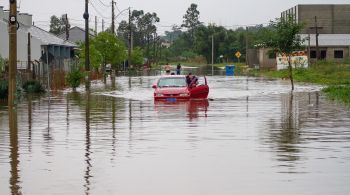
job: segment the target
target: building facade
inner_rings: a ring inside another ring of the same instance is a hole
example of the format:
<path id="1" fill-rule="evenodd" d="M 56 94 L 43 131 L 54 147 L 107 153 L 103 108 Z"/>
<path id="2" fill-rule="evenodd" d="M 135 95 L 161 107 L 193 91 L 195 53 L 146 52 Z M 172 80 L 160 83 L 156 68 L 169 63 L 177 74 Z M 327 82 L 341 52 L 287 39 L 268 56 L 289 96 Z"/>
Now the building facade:
<path id="1" fill-rule="evenodd" d="M 301 4 L 287 10 L 281 13 L 281 18 L 287 17 L 289 15 L 293 15 L 296 22 L 304 24 L 304 27 L 301 34 L 314 34 L 315 32 L 316 22 L 319 29 L 319 34 L 350 34 L 350 4 Z"/>
<path id="2" fill-rule="evenodd" d="M 69 29 L 69 33 L 68 41 L 74 43 L 78 44 L 86 42 L 85 41 L 85 30 L 79 27 L 76 26 Z M 57 36 L 64 40 L 68 39 L 67 38 L 66 32 L 64 32 Z M 95 37 L 95 36 L 90 30 L 90 37 Z"/>
<path id="3" fill-rule="evenodd" d="M 24 13 L 18 13 L 17 16 L 19 24 L 19 27 L 17 31 L 17 69 L 26 69 L 28 64 L 28 57 L 29 49 L 28 45 L 30 42 L 30 52 L 31 60 L 30 64 L 37 64 L 39 67 L 40 63 L 43 67 L 47 67 L 42 64 L 47 64 L 54 68 L 68 70 L 69 63 L 73 56 L 73 52 L 77 45 L 73 43 L 64 40 L 38 27 L 32 25 L 32 15 Z M 5 59 L 9 57 L 9 42 L 8 23 L 9 11 L 3 9 L 3 7 L 0 7 L 0 55 Z"/>
<path id="4" fill-rule="evenodd" d="M 304 45 L 310 52 L 309 57 L 312 63 L 316 61 L 316 27 L 319 34 L 318 40 L 319 42 L 319 55 L 322 60 L 328 60 L 341 61 L 350 57 L 350 4 L 302 4 L 289 9 L 281 13 L 281 18 L 287 17 L 289 15 L 293 16 L 296 22 L 303 24 L 304 26 L 301 32 L 301 37 L 305 40 Z"/>

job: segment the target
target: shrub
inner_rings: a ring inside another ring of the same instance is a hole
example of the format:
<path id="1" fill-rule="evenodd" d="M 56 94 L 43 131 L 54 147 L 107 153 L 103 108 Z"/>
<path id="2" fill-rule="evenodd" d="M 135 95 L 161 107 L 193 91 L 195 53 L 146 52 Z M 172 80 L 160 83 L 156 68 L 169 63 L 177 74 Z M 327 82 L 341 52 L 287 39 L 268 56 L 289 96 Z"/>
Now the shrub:
<path id="1" fill-rule="evenodd" d="M 30 93 L 40 93 L 45 92 L 45 91 L 44 87 L 40 84 L 40 82 L 33 80 L 29 81 L 28 81 L 23 84 L 22 88 L 23 88 L 25 92 Z"/>
<path id="2" fill-rule="evenodd" d="M 349 100 L 350 94 L 350 86 L 348 85 L 333 85 L 335 86 L 330 86 L 324 89 L 323 88 L 323 92 L 325 92 L 329 98 L 333 100 L 337 100 L 345 103 L 349 105 L 350 105 L 350 98 Z"/>
<path id="3" fill-rule="evenodd" d="M 6 99 L 8 95 L 8 81 L 4 80 L 0 80 L 0 99 Z"/>
<path id="4" fill-rule="evenodd" d="M 71 72 L 66 75 L 65 79 L 67 84 L 74 89 L 75 89 L 79 86 L 81 82 L 84 77 L 84 73 L 82 72 L 78 69 L 74 70 L 71 71 Z"/>

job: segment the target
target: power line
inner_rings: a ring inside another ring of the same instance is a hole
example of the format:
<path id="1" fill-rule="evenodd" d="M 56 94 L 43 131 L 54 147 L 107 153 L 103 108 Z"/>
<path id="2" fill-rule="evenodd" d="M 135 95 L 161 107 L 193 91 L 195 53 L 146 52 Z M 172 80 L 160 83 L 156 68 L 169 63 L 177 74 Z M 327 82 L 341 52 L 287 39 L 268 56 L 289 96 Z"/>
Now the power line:
<path id="1" fill-rule="evenodd" d="M 106 17 L 102 14 L 101 13 L 95 6 L 92 2 L 93 1 L 89 0 L 89 2 L 94 9 L 97 13 L 97 14 L 101 16 L 102 18 L 106 19 L 109 17 Z"/>
<path id="2" fill-rule="evenodd" d="M 98 0 L 103 6 L 107 7 L 111 7 L 111 5 L 108 5 L 104 3 L 100 0 Z"/>

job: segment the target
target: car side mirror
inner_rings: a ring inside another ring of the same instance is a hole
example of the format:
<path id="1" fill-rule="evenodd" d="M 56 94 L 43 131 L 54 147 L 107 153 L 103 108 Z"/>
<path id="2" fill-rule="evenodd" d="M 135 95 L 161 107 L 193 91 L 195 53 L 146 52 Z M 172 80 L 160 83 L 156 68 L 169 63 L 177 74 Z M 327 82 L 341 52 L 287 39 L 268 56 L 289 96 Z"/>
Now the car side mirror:
<path id="1" fill-rule="evenodd" d="M 158 87 L 156 85 L 152 85 L 152 88 L 155 89 Z"/>

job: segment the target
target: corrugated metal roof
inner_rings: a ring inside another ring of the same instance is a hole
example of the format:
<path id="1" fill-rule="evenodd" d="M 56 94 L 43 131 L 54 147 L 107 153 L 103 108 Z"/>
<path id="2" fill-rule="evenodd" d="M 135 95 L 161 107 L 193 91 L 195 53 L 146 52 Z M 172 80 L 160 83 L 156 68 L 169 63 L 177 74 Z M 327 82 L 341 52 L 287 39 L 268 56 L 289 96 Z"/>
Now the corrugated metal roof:
<path id="1" fill-rule="evenodd" d="M 36 26 L 26 26 L 22 24 L 20 26 L 21 29 L 31 33 L 31 36 L 35 37 L 40 40 L 42 41 L 43 45 L 53 45 L 71 47 L 77 47 L 77 45 L 68 41 L 62 39 L 53 34 L 42 29 Z"/>
<path id="2" fill-rule="evenodd" d="M 323 46 L 334 47 L 350 47 L 350 34 L 320 34 L 319 37 L 319 46 Z M 310 37 L 310 45 L 311 47 L 315 47 L 316 45 L 316 36 L 315 34 L 311 34 Z M 305 46 L 308 46 L 308 40 L 306 40 L 307 39 L 309 35 L 307 34 L 301 34 L 301 38 L 304 39 L 305 39 L 304 43 Z"/>

